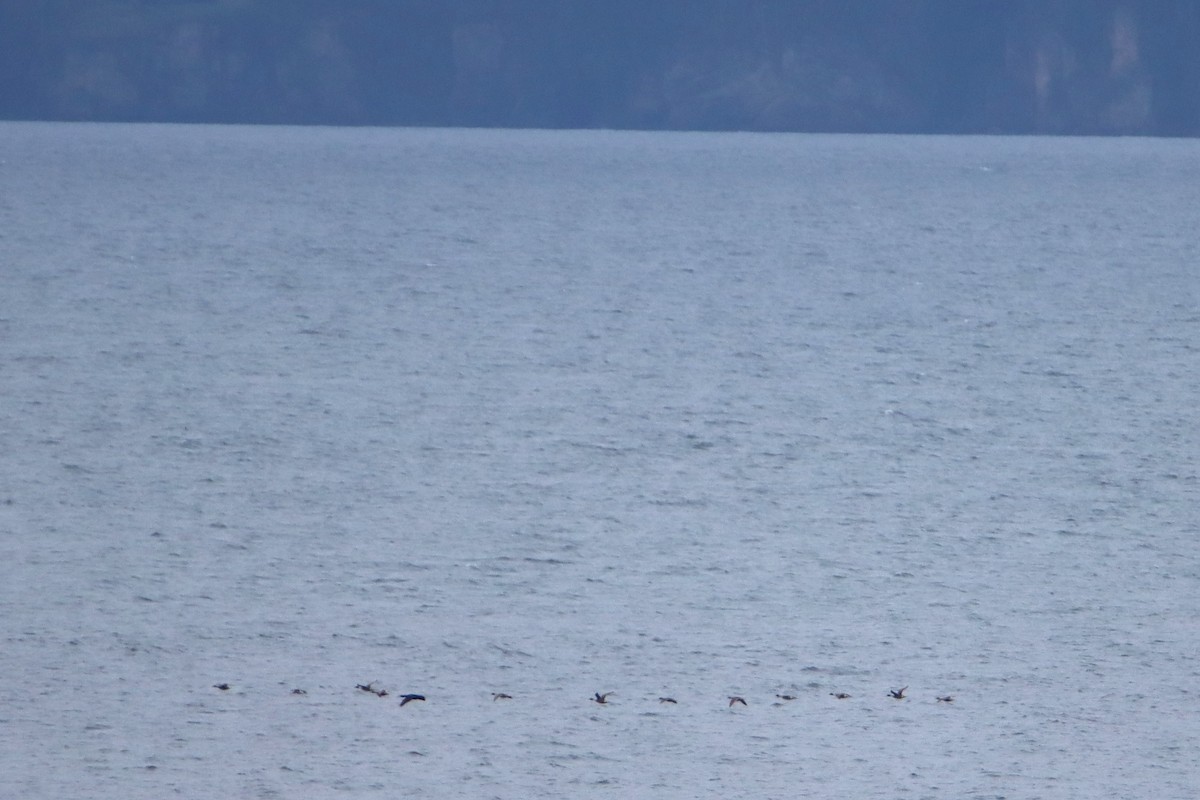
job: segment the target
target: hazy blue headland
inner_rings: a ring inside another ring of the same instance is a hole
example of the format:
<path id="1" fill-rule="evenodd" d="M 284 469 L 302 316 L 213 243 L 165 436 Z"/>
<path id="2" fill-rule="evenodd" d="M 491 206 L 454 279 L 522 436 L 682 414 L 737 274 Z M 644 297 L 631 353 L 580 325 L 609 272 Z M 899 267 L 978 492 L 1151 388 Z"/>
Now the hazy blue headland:
<path id="1" fill-rule="evenodd" d="M 1095 134 L 1194 136 L 1200 129 L 1200 5 L 1186 0 L 1059 0 L 1008 2 L 969 0 L 798 0 L 616 0 L 600 3 L 571 0 L 362 0 L 346 3 L 329 0 L 90 0 L 0 0 L 0 119 L 365 125 L 845 132 Z"/>

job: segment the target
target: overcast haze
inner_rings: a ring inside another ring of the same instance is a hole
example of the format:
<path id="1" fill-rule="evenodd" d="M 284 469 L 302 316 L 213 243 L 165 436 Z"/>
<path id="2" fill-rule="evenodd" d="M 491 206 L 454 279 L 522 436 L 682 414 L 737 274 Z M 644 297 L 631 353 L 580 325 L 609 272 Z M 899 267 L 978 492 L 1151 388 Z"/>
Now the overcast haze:
<path id="1" fill-rule="evenodd" d="M 1200 4 L 1191 1 L 1044 0 L 1017 2 L 854 0 L 607 0 L 352 0 L 0 0 L 0 118 L 16 119 L 727 130 L 1194 135 L 1200 130 Z"/>

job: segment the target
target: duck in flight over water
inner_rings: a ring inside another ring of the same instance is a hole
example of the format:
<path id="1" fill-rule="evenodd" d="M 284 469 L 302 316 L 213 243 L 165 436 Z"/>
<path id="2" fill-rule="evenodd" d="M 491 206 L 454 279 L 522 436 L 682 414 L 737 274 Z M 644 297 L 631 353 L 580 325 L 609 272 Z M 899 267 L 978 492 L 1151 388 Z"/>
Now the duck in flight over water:
<path id="1" fill-rule="evenodd" d="M 494 702 L 499 700 L 506 699 L 512 699 L 511 695 L 504 693 L 492 693 L 493 699 Z"/>
<path id="2" fill-rule="evenodd" d="M 657 701 L 661 704 L 677 704 L 677 701 L 672 697 L 659 697 Z"/>
<path id="3" fill-rule="evenodd" d="M 890 690 L 888 694 L 891 697 L 895 699 L 905 699 L 905 692 L 908 687 L 906 686 L 898 690 Z"/>
<path id="4" fill-rule="evenodd" d="M 729 696 L 729 708 L 739 703 L 744 706 L 748 705 L 747 704 L 743 697 L 737 696 Z"/>
<path id="5" fill-rule="evenodd" d="M 411 693 L 402 695 L 401 696 L 400 706 L 402 707 L 408 703 L 414 701 L 425 701 L 426 699 L 424 695 Z"/>
<path id="6" fill-rule="evenodd" d="M 598 704 L 607 704 L 607 697 L 615 692 L 607 692 L 603 694 L 596 692 L 593 697 L 592 701 Z"/>
<path id="7" fill-rule="evenodd" d="M 953 696 L 948 695 L 944 696 L 937 696 L 937 702 L 942 703 L 952 703 L 954 700 Z"/>

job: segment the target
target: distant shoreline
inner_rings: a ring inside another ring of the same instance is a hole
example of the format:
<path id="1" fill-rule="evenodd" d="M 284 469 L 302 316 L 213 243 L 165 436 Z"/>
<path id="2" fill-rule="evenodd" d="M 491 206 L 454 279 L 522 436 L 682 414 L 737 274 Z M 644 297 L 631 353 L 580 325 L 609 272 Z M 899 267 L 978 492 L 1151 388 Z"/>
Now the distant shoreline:
<path id="1" fill-rule="evenodd" d="M 97 0 L 87 4 L 0 8 L 0 120 L 409 127 L 754 132 L 1195 137 L 1200 131 L 1200 8 L 1185 0 L 1058 0 L 1042 3 L 969 3 L 953 0 L 898 4 L 890 0 L 856 0 L 847 3 L 704 0 L 613 1 L 602 6 L 515 1 L 443 3 L 407 0 L 356 7 L 320 0 L 285 7 L 274 0 L 158 4 Z"/>

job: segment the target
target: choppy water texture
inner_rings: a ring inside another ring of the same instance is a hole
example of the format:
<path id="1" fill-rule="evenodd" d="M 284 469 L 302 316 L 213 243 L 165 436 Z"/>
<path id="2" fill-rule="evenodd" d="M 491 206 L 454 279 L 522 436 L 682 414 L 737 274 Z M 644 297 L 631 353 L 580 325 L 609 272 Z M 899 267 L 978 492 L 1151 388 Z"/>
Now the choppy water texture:
<path id="1" fill-rule="evenodd" d="M 710 135 L 7 124 L 0 138 L 0 795 L 29 798 L 429 797 L 998 798 L 1192 797 L 1200 790 L 1198 484 L 1200 145 L 1183 141 Z M 404 691 L 428 697 L 400 708 Z"/>

